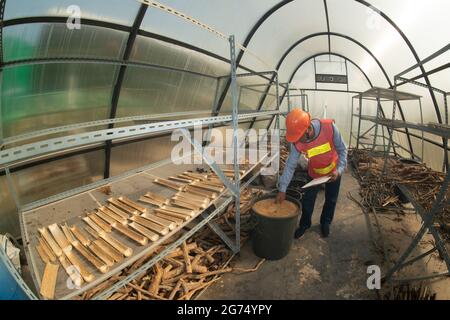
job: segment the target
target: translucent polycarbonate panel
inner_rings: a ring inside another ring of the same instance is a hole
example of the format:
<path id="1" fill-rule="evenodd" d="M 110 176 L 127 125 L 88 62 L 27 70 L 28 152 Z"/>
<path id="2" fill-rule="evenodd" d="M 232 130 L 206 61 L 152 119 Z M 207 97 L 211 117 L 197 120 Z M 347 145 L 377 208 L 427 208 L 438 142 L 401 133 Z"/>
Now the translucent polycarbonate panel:
<path id="1" fill-rule="evenodd" d="M 215 76 L 222 76 L 230 72 L 230 64 L 204 54 L 159 40 L 141 36 L 137 36 L 130 59 L 130 61 L 136 61 L 182 69 Z"/>
<path id="2" fill-rule="evenodd" d="M 399 87 L 398 90 L 402 91 L 416 94 L 422 96 L 421 100 L 423 113 L 423 119 L 424 123 L 433 122 L 437 122 L 437 118 L 435 108 L 433 102 L 429 93 L 428 89 L 420 87 L 415 85 L 410 84 L 406 84 Z M 418 101 L 402 101 L 401 104 L 404 110 L 406 120 L 411 122 L 415 122 L 417 123 L 421 121 L 420 114 L 420 107 Z M 442 117 L 444 117 L 444 101 L 441 94 L 435 93 L 440 112 Z"/>
<path id="3" fill-rule="evenodd" d="M 345 59 L 342 58 L 337 56 L 329 55 L 325 55 L 327 56 L 320 56 L 315 59 L 316 63 L 316 72 L 319 74 L 327 74 L 346 75 L 346 72 Z"/>
<path id="4" fill-rule="evenodd" d="M 164 1 L 165 4 L 186 14 L 208 25 L 226 36 L 235 35 L 237 42 L 243 43 L 248 33 L 259 18 L 277 2 L 273 0 L 250 0 L 245 2 L 234 0 L 229 1 L 213 0 L 182 1 L 177 0 L 175 1 Z M 230 54 L 228 40 L 220 38 L 208 31 L 181 18 L 155 8 L 150 8 L 145 17 L 142 24 L 142 29 L 173 38 L 207 50 L 228 58 Z"/>
<path id="5" fill-rule="evenodd" d="M 122 86 L 117 113 L 117 117 L 123 117 L 127 116 L 173 112 L 196 110 L 212 110 L 217 83 L 217 79 L 195 75 L 184 72 L 156 69 L 151 69 L 135 67 L 128 67 L 126 71 Z"/>
<path id="6" fill-rule="evenodd" d="M 381 62 L 384 66 L 390 78 L 410 65 L 414 62 L 414 58 L 405 42 L 394 27 L 393 27 L 375 11 L 365 6 L 358 2 L 350 0 L 329 0 L 328 3 L 330 26 L 333 32 L 344 34 L 353 38 L 365 45 Z M 360 65 L 365 71 L 375 67 L 370 56 L 366 56 Z M 408 1 L 402 1 L 402 7 L 404 8 L 405 18 L 411 6 Z M 333 37 L 332 50 L 339 49 L 334 42 Z M 417 20 L 412 19 L 410 23 L 417 23 Z M 351 19 L 349 22 L 349 15 L 351 15 Z"/>
<path id="7" fill-rule="evenodd" d="M 41 164 L 13 173 L 13 177 L 15 185 L 21 204 L 25 204 L 85 185 L 103 179 L 104 167 L 104 151 L 100 150 L 53 161 L 47 163 Z"/>
<path id="8" fill-rule="evenodd" d="M 348 76 L 349 90 L 354 91 L 363 92 L 371 88 L 369 83 L 362 72 L 355 66 L 351 63 L 347 61 Z"/>
<path id="9" fill-rule="evenodd" d="M 171 135 L 167 135 L 165 136 L 152 138 L 147 140 L 141 141 L 113 147 L 111 153 L 111 175 L 114 176 L 129 170 L 135 169 L 146 165 L 170 158 L 172 148 L 176 145 L 177 141 L 171 141 Z"/>
<path id="10" fill-rule="evenodd" d="M 305 63 L 298 69 L 293 78 L 291 82 L 291 88 L 306 89 L 308 89 L 315 88 L 314 63 L 315 62 L 311 59 Z M 291 94 L 297 94 L 297 92 L 295 91 L 291 91 Z"/>
<path id="11" fill-rule="evenodd" d="M 3 124 L 3 133 L 5 137 L 17 135 L 27 132 L 65 125 L 103 119 L 108 118 L 110 109 L 112 86 L 116 73 L 116 66 L 105 65 L 70 63 L 71 64 L 52 64 L 19 66 L 5 69 L 2 73 L 1 117 Z"/>
<path id="12" fill-rule="evenodd" d="M 4 59 L 5 62 L 16 60 L 40 58 L 65 57 L 83 57 L 98 58 L 121 59 L 126 42 L 128 37 L 127 33 L 110 29 L 87 26 L 83 26 L 80 30 L 70 30 L 63 24 L 37 23 L 6 27 L 3 31 Z"/>
<path id="13" fill-rule="evenodd" d="M 267 65 L 274 67 L 281 56 L 292 44 L 307 35 L 314 33 L 327 31 L 327 29 L 324 5 L 324 1 L 309 0 L 293 1 L 288 3 L 274 13 L 262 24 L 254 35 L 248 47 L 251 51 L 257 53 L 264 63 L 245 53 L 242 64 L 253 69 L 258 70 L 267 69 Z M 317 53 L 319 48 L 311 47 L 311 52 Z"/>
<path id="14" fill-rule="evenodd" d="M 354 64 L 361 68 L 363 72 L 367 75 L 374 86 L 384 87 L 389 87 L 389 84 L 379 65 L 377 63 L 370 55 L 368 52 L 358 45 L 346 39 L 338 37 L 332 37 L 332 47 L 334 51 L 343 55 L 350 60 L 350 64 Z M 387 67 L 382 64 L 385 69 Z M 390 79 L 393 81 L 393 78 Z"/>
<path id="15" fill-rule="evenodd" d="M 328 36 L 319 36 L 317 37 L 311 38 L 303 42 L 295 47 L 284 60 L 279 70 L 279 75 L 282 82 L 288 82 L 293 72 L 297 69 L 300 64 L 309 58 L 319 53 L 328 52 Z"/>
<path id="16" fill-rule="evenodd" d="M 58 0 L 60 1 L 48 0 L 33 1 L 25 0 L 14 0 L 12 1 L 6 1 L 5 16 L 5 20 L 20 18 L 43 16 L 51 16 L 64 17 L 75 16 L 81 11 L 81 19 L 92 19 L 111 22 L 131 26 L 139 9 L 139 2 L 132 0 L 97 0 L 93 1 L 87 0 Z"/>
<path id="17" fill-rule="evenodd" d="M 426 57 L 448 44 L 449 40 L 444 30 L 449 30 L 450 26 L 450 22 L 447 15 L 450 11 L 450 2 L 446 0 L 420 1 L 421 0 L 406 1 L 372 0 L 370 2 L 373 6 L 387 14 L 398 26 L 405 34 L 411 42 L 421 59 Z"/>
<path id="18" fill-rule="evenodd" d="M 9 189 L 6 176 L 0 176 L 0 204 L 1 202 L 0 211 L 0 234 L 9 233 L 15 237 L 19 237 L 20 233 L 19 218 L 17 209 L 12 196 Z"/>
<path id="19" fill-rule="evenodd" d="M 443 162 L 444 158 L 444 154 L 443 149 L 430 143 L 425 142 L 424 145 L 424 161 L 423 161 L 426 165 L 434 170 L 438 171 L 442 171 Z M 413 137 L 411 139 L 416 155 L 421 149 L 422 144 L 421 140 Z M 420 157 L 420 152 L 419 155 Z"/>

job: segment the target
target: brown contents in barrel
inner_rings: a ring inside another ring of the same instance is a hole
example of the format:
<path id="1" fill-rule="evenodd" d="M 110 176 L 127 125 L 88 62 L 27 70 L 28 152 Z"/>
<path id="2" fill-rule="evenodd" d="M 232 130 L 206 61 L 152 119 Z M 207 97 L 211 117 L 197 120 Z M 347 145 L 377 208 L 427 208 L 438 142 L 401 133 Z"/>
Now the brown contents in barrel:
<path id="1" fill-rule="evenodd" d="M 253 206 L 253 210 L 258 214 L 270 217 L 287 217 L 295 215 L 299 207 L 294 203 L 290 201 L 286 200 L 279 204 L 275 202 L 275 199 L 271 198 L 270 199 L 266 199 L 259 201 Z"/>

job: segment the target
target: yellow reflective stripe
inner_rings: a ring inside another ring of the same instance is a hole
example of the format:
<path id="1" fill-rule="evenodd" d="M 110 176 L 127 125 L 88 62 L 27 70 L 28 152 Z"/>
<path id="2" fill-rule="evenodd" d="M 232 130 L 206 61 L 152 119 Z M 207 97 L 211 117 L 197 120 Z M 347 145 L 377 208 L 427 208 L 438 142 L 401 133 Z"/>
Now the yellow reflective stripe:
<path id="1" fill-rule="evenodd" d="M 331 151 L 331 147 L 329 142 L 328 142 L 324 144 L 313 148 L 308 150 L 307 151 L 308 158 L 311 158 L 318 155 L 323 154 L 327 152 Z"/>
<path id="2" fill-rule="evenodd" d="M 329 173 L 335 168 L 336 164 L 335 162 L 332 162 L 330 165 L 324 168 L 313 168 L 313 170 L 315 173 L 325 175 Z"/>

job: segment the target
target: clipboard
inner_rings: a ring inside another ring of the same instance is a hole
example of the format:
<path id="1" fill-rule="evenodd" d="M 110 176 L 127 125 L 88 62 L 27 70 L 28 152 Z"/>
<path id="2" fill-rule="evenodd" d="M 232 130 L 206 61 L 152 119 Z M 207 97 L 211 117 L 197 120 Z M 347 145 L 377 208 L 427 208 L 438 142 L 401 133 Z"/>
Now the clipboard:
<path id="1" fill-rule="evenodd" d="M 302 185 L 302 189 L 304 189 L 315 186 L 323 184 L 329 181 L 332 178 L 329 176 L 325 176 L 323 177 L 319 177 L 321 178 L 314 179 L 308 183 L 303 186 Z"/>

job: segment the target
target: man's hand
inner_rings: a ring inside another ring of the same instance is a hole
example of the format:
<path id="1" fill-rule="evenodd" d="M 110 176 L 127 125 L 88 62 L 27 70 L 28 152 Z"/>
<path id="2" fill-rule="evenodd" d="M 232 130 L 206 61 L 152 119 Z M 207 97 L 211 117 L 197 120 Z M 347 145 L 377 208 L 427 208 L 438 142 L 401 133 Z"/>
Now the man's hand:
<path id="1" fill-rule="evenodd" d="M 284 192 L 279 192 L 277 195 L 277 196 L 275 200 L 275 202 L 280 204 L 284 201 L 286 197 L 286 193 Z"/>
<path id="2" fill-rule="evenodd" d="M 335 172 L 332 172 L 329 176 L 332 178 L 328 181 L 332 182 L 336 181 L 339 177 L 340 176 L 338 172 L 337 171 L 333 171 Z"/>

